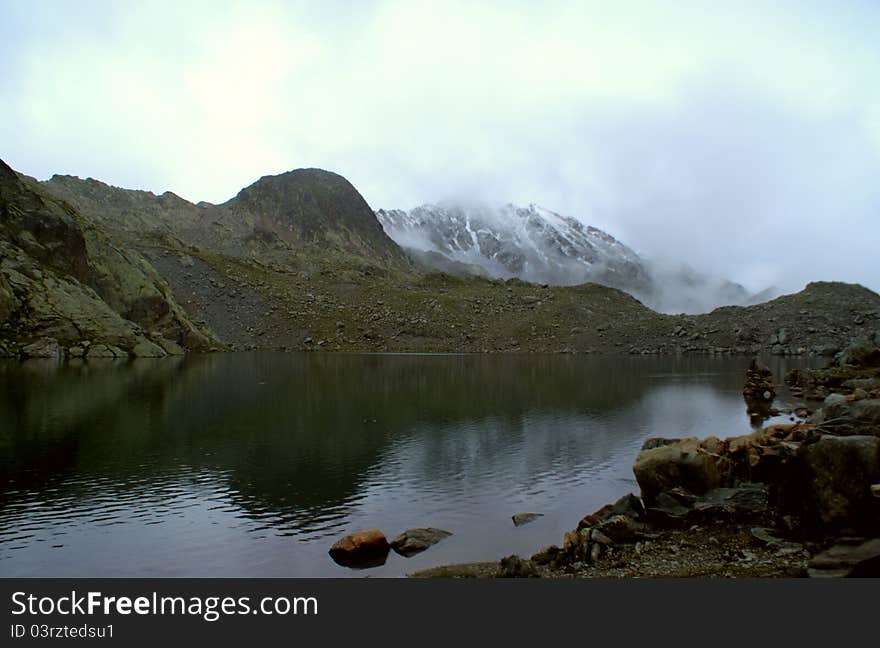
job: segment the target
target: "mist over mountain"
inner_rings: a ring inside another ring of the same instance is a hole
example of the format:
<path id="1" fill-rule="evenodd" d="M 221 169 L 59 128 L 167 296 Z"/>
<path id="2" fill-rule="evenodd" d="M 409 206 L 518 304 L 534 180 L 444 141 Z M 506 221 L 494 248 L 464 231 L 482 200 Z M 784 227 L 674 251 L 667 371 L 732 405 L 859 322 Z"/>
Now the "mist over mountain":
<path id="1" fill-rule="evenodd" d="M 569 216 L 565 216 L 533 204 L 524 207 L 511 204 L 494 207 L 483 204 L 462 204 L 445 202 L 420 206 L 408 211 L 396 209 L 376 211 L 376 215 L 388 235 L 424 265 L 445 272 L 475 274 L 474 267 L 495 278 L 519 278 L 529 282 L 564 286 L 592 282 L 624 290 L 657 311 L 691 313 L 706 312 L 721 305 L 743 305 L 752 302 L 753 297 L 745 287 L 725 279 L 701 273 L 681 262 L 657 261 L 644 258 L 632 249 L 609 234 Z"/>

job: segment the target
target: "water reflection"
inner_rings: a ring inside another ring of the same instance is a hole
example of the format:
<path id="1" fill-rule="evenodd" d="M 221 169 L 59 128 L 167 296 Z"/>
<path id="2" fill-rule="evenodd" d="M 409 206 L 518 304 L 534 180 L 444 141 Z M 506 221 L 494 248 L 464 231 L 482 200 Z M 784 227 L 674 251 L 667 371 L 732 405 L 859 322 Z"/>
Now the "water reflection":
<path id="1" fill-rule="evenodd" d="M 588 358 L 573 356 L 416 356 L 398 355 L 238 354 L 71 365 L 36 362 L 0 364 L 0 575 L 198 575 L 350 575 L 325 555 L 331 539 L 352 528 L 377 525 L 391 535 L 411 526 L 441 526 L 456 533 L 435 548 L 411 560 L 393 559 L 372 574 L 394 575 L 440 561 L 488 559 L 512 551 L 529 552 L 560 537 L 583 513 L 634 487 L 629 467 L 645 436 L 730 435 L 748 430 L 740 389 L 747 360 L 694 358 Z M 545 511 L 544 519 L 514 531 L 509 516 L 524 510 Z"/>

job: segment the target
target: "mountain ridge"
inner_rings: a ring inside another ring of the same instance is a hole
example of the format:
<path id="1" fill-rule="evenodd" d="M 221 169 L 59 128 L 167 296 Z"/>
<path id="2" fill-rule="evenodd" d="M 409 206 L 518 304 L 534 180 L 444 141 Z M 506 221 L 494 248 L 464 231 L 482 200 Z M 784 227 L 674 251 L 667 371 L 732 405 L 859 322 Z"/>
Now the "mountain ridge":
<path id="1" fill-rule="evenodd" d="M 531 203 L 524 207 L 511 204 L 496 206 L 448 202 L 430 203 L 408 210 L 380 209 L 375 213 L 388 234 L 405 249 L 441 254 L 451 261 L 481 267 L 491 276 L 498 278 L 516 277 L 530 282 L 566 285 L 593 282 L 625 290 L 656 311 L 664 312 L 707 312 L 716 306 L 748 303 L 751 296 L 744 287 L 729 281 L 710 277 L 684 265 L 659 264 L 643 258 L 612 235 L 569 216 L 565 216 Z M 425 260 L 428 266 L 442 269 L 434 257 Z"/>
<path id="2" fill-rule="evenodd" d="M 87 346 L 113 346 L 126 358 L 144 341 L 159 347 L 167 341 L 189 350 L 234 349 L 394 352 L 682 354 L 821 354 L 880 328 L 880 296 L 858 285 L 811 283 L 802 292 L 757 306 L 720 308 L 702 315 L 659 314 L 622 290 L 591 283 L 561 286 L 470 275 L 454 264 L 447 272 L 427 272 L 382 232 L 378 218 L 357 190 L 340 176 L 300 174 L 259 180 L 222 205 L 194 204 L 174 195 L 126 190 L 62 175 L 40 183 L 5 170 L 0 175 L 0 253 L 0 354 L 25 357 L 49 347 L 73 359 Z M 76 254 L 52 254 L 63 247 L 65 218 L 87 247 L 81 268 Z M 273 229 L 270 236 L 255 236 L 255 223 Z M 271 185 L 290 182 L 290 189 Z"/>

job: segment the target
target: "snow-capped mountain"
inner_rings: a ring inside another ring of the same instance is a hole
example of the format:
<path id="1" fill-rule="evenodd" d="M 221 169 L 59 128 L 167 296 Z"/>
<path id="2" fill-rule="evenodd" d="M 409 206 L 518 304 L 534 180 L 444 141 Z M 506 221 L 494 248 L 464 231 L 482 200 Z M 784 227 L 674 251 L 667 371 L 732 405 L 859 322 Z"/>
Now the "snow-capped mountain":
<path id="1" fill-rule="evenodd" d="M 502 278 L 517 277 L 530 282 L 562 285 L 595 282 L 634 292 L 644 292 L 650 290 L 650 278 L 639 256 L 632 250 L 607 233 L 533 204 L 525 207 L 509 204 L 499 207 L 435 204 L 419 206 L 409 211 L 397 210 L 378 210 L 376 215 L 386 232 L 402 247 L 424 252 L 438 253 L 455 262 L 483 267 L 491 276 Z"/>
<path id="2" fill-rule="evenodd" d="M 377 210 L 376 216 L 389 236 L 419 262 L 439 271 L 489 275 L 498 278 L 519 278 L 529 282 L 565 285 L 593 282 L 625 290 L 653 309 L 669 312 L 705 312 L 720 305 L 743 304 L 750 302 L 749 292 L 739 284 L 699 273 L 681 263 L 657 264 L 643 259 L 633 250 L 604 231 L 533 204 L 526 207 L 509 204 L 499 207 L 443 203 L 425 205 L 409 210 Z"/>

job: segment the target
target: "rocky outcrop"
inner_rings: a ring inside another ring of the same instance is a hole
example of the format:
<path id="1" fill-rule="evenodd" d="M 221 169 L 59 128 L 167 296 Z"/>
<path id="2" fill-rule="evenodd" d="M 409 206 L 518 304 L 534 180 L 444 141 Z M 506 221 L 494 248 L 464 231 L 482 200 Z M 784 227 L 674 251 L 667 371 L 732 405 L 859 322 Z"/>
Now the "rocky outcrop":
<path id="1" fill-rule="evenodd" d="M 27 357 L 61 357 L 71 348 L 78 350 L 70 355 L 90 357 L 84 350 L 92 342 L 123 349 L 126 355 L 141 355 L 155 345 L 149 337 L 193 350 L 204 350 L 219 345 L 210 332 L 194 324 L 174 299 L 168 287 L 146 261 L 136 253 L 119 248 L 92 221 L 69 204 L 47 194 L 36 182 L 20 177 L 0 160 L 0 338 L 3 342 L 3 354 Z M 149 355 L 166 355 L 161 348 Z"/>
<path id="2" fill-rule="evenodd" d="M 667 514 L 685 516 L 689 507 L 698 510 L 706 507 L 687 498 L 701 498 L 700 503 L 721 488 L 742 488 L 746 484 L 767 484 L 767 504 L 782 515 L 789 515 L 806 531 L 856 529 L 871 532 L 880 524 L 880 503 L 870 495 L 870 486 L 880 480 L 880 438 L 872 435 L 838 436 L 826 433 L 811 424 L 770 426 L 748 435 L 722 440 L 712 438 L 701 441 L 689 438 L 667 446 L 642 451 L 635 462 L 634 471 L 649 511 L 654 507 Z"/>
<path id="3" fill-rule="evenodd" d="M 856 338 L 843 350 L 839 352 L 828 366 L 820 369 L 801 369 L 791 370 L 784 379 L 794 393 L 808 399 L 822 400 L 833 393 L 848 396 L 852 395 L 859 399 L 869 397 L 880 398 L 880 330 L 869 335 Z"/>

